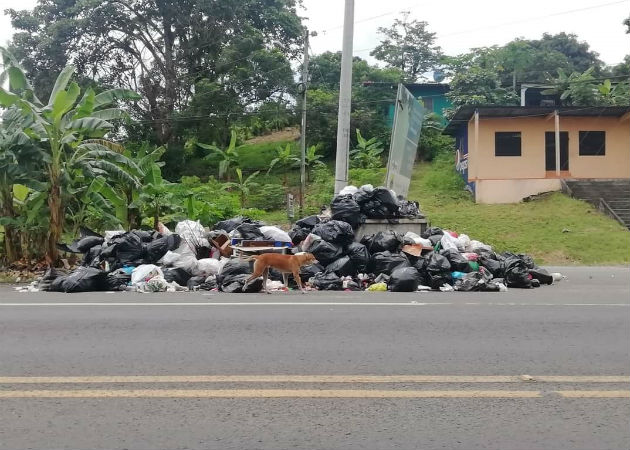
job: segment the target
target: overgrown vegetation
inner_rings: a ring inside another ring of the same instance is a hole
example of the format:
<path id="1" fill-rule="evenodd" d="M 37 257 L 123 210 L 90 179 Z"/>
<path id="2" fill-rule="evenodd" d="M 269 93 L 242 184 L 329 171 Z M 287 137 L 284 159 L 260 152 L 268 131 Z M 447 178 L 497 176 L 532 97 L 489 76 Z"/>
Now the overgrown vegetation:
<path id="1" fill-rule="evenodd" d="M 439 154 L 432 163 L 422 163 L 417 166 L 412 181 L 409 197 L 420 202 L 423 211 L 430 219 L 432 224 L 466 234 L 491 245 L 499 251 L 525 252 L 532 255 L 538 263 L 552 265 L 583 264 L 587 265 L 610 264 L 628 264 L 630 260 L 630 233 L 621 225 L 601 213 L 588 203 L 570 198 L 561 193 L 553 193 L 533 201 L 515 204 L 475 204 L 468 192 L 464 190 L 464 182 L 455 171 L 451 154 Z M 602 235 L 606 237 L 604 243 L 601 239 Z"/>

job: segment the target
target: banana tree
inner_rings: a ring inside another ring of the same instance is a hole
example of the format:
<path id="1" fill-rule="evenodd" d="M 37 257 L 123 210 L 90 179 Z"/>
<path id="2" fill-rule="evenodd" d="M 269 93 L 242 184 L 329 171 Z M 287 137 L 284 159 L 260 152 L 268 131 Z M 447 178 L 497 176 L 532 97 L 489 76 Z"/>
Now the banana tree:
<path id="1" fill-rule="evenodd" d="M 69 82 L 75 71 L 75 66 L 66 66 L 57 77 L 47 104 L 40 102 L 27 84 L 25 74 L 15 66 L 8 76 L 11 84 L 20 86 L 22 95 L 0 88 L 0 106 L 7 108 L 14 105 L 25 113 L 34 122 L 24 132 L 40 143 L 47 155 L 45 164 L 48 187 L 49 228 L 46 253 L 50 263 L 56 262 L 58 258 L 56 243 L 60 240 L 64 223 L 64 184 L 70 171 L 79 169 L 91 177 L 112 173 L 125 177 L 122 166 L 133 166 L 132 162 L 123 155 L 113 151 L 101 142 L 95 141 L 83 141 L 90 138 L 101 139 L 114 127 L 109 120 L 126 118 L 126 113 L 115 107 L 110 107 L 116 100 L 141 98 L 135 92 L 123 89 L 113 89 L 97 94 L 91 89 L 86 90 L 83 96 L 79 99 L 80 89 L 76 82 Z"/>
<path id="2" fill-rule="evenodd" d="M 225 184 L 224 188 L 238 192 L 239 196 L 240 204 L 242 210 L 245 206 L 246 201 L 252 189 L 258 187 L 258 184 L 254 180 L 259 173 L 259 171 L 254 172 L 246 178 L 244 178 L 241 169 L 237 167 L 236 171 L 237 177 L 238 182 L 230 182 Z"/>
<path id="3" fill-rule="evenodd" d="M 232 129 L 230 142 L 227 148 L 223 150 L 214 145 L 205 144 L 197 142 L 196 145 L 204 149 L 212 152 L 205 157 L 205 159 L 211 159 L 216 156 L 218 156 L 220 160 L 219 165 L 219 178 L 222 179 L 225 177 L 226 181 L 230 182 L 230 169 L 238 165 L 239 155 L 238 151 L 236 148 L 237 136 L 236 132 Z"/>
<path id="4" fill-rule="evenodd" d="M 357 147 L 350 151 L 350 159 L 351 167 L 356 168 L 363 168 L 370 169 L 382 167 L 381 153 L 382 154 L 384 150 L 380 141 L 378 141 L 376 137 L 366 140 L 362 135 L 359 129 L 356 129 L 357 143 Z"/>
<path id="5" fill-rule="evenodd" d="M 142 185 L 156 184 L 153 180 L 157 179 L 156 172 L 161 179 L 160 168 L 165 164 L 159 160 L 165 152 L 165 147 L 159 147 L 151 149 L 147 144 L 143 144 L 140 148 L 134 151 L 127 149 L 123 151 L 124 156 L 133 162 L 138 170 L 135 173 L 140 183 L 134 181 L 130 182 L 127 178 L 116 177 L 112 178 L 104 185 L 99 190 L 99 194 L 105 197 L 110 204 L 114 207 L 115 215 L 124 228 L 128 230 L 134 227 L 139 227 L 141 222 L 141 208 L 142 202 L 140 198 Z"/>
<path id="6" fill-rule="evenodd" d="M 292 151 L 291 145 L 289 142 L 284 148 L 279 146 L 276 150 L 276 156 L 270 163 L 269 168 L 267 173 L 270 173 L 275 167 L 283 171 L 283 184 L 286 188 L 288 184 L 288 170 L 296 165 L 300 163 L 300 158 L 294 155 Z"/>
<path id="7" fill-rule="evenodd" d="M 318 153 L 320 146 L 319 144 L 317 145 L 313 145 L 307 148 L 305 154 L 306 181 L 309 182 L 312 169 L 318 166 L 325 166 L 325 164 L 322 160 L 324 156 Z"/>

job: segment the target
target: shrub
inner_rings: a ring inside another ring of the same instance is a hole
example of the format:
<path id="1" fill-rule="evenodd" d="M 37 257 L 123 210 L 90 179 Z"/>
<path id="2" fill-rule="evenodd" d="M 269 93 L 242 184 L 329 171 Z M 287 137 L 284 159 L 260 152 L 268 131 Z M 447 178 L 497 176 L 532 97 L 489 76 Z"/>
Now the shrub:
<path id="1" fill-rule="evenodd" d="M 349 184 L 359 187 L 365 184 L 371 184 L 375 187 L 384 185 L 386 169 L 385 168 L 367 169 L 354 168 L 349 170 Z"/>
<path id="2" fill-rule="evenodd" d="M 284 188 L 277 184 L 265 184 L 258 190 L 257 194 L 253 195 L 249 204 L 254 205 L 259 209 L 267 211 L 284 208 L 286 197 L 286 193 Z"/>

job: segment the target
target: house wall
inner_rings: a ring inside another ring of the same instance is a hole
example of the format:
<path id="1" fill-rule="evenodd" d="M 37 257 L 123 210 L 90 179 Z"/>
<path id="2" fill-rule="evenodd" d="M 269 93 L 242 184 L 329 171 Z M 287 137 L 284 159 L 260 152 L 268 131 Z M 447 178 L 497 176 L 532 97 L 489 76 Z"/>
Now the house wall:
<path id="1" fill-rule="evenodd" d="M 480 118 L 479 125 L 478 148 L 474 146 L 474 119 L 468 123 L 468 181 L 476 183 L 476 201 L 487 203 L 497 203 L 509 201 L 517 201 L 524 197 L 548 190 L 559 189 L 561 183 L 549 181 L 556 175 L 545 171 L 545 132 L 555 132 L 554 118 L 538 117 L 524 118 Z M 628 120 L 620 121 L 619 117 L 564 117 L 560 116 L 560 131 L 567 131 L 569 136 L 569 172 L 561 174 L 565 178 L 630 178 L 630 124 Z M 579 131 L 600 131 L 606 131 L 606 154 L 602 156 L 579 156 Z M 495 156 L 495 134 L 499 131 L 521 132 L 521 156 Z M 522 180 L 518 183 L 488 183 L 492 180 Z M 512 192 L 501 192 L 507 190 Z"/>

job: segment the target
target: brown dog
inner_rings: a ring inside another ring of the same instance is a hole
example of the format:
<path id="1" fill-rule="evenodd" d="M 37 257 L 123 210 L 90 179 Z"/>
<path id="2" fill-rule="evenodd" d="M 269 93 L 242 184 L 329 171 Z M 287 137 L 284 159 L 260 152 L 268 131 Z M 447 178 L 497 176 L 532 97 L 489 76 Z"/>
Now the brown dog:
<path id="1" fill-rule="evenodd" d="M 265 254 L 251 256 L 251 259 L 255 259 L 253 273 L 244 285 L 247 286 L 253 280 L 261 276 L 263 277 L 263 285 L 266 293 L 270 294 L 267 288 L 267 279 L 270 268 L 274 268 L 283 273 L 284 282 L 285 286 L 288 285 L 288 273 L 292 274 L 302 293 L 305 292 L 299 275 L 300 267 L 316 263 L 317 261 L 312 253 L 299 253 L 294 255 L 290 255 L 274 253 L 263 253 Z"/>

